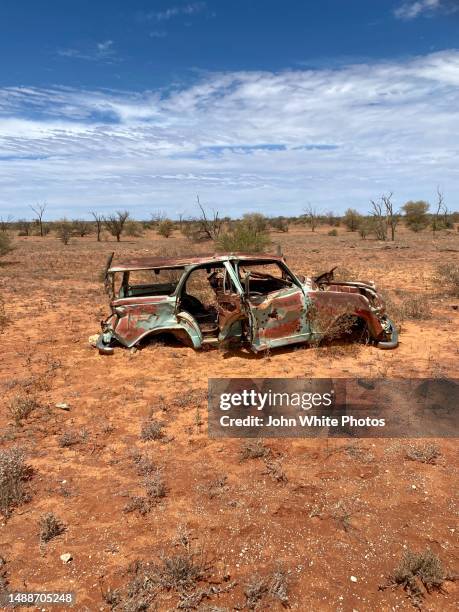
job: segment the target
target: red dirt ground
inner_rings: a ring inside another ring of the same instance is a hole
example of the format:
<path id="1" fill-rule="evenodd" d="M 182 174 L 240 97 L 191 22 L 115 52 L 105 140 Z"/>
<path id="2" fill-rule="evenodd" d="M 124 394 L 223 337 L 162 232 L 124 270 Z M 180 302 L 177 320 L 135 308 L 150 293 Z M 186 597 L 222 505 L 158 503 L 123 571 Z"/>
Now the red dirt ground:
<path id="1" fill-rule="evenodd" d="M 432 237 L 401 232 L 396 244 L 364 240 L 340 228 L 338 237 L 296 229 L 273 238 L 280 243 L 293 270 L 308 275 L 339 265 L 353 276 L 373 280 L 396 303 L 415 293 L 430 297 L 433 315 L 425 320 L 403 320 L 400 347 L 392 352 L 359 345 L 290 348 L 256 356 L 246 352 L 194 351 L 176 344 L 150 343 L 135 353 L 121 348 L 111 357 L 101 356 L 87 342 L 109 310 L 99 277 L 108 253 L 114 249 L 117 257 L 189 250 L 189 245 L 180 237 L 165 239 L 152 234 L 118 243 L 76 238 L 66 247 L 52 236 L 20 238 L 0 269 L 0 288 L 9 322 L 2 336 L 0 375 L 2 395 L 0 450 L 16 446 L 24 448 L 35 473 L 30 481 L 31 500 L 0 523 L 0 555 L 5 558 L 10 590 L 75 590 L 78 610 L 109 610 L 101 591 L 120 588 L 125 595 L 128 565 L 137 560 L 157 564 L 162 556 L 180 553 L 177 532 L 186 527 L 191 535 L 191 546 L 204 550 L 210 569 L 210 583 L 229 590 L 202 600 L 197 610 L 246 610 L 245 588 L 256 576 L 269 577 L 279 564 L 288 574 L 288 598 L 291 609 L 311 611 L 413 610 L 410 599 L 401 587 L 381 589 L 407 549 L 420 551 L 430 547 L 450 572 L 458 569 L 457 440 L 436 440 L 442 454 L 434 465 L 406 459 L 406 447 L 426 440 L 266 440 L 288 481 L 279 483 L 268 474 L 263 458 L 240 460 L 241 440 L 210 440 L 206 430 L 206 393 L 208 377 L 400 377 L 459 376 L 459 347 L 457 299 L 448 297 L 433 275 L 437 264 L 457 259 L 458 233 Z M 123 512 L 130 495 L 142 495 L 142 477 L 136 473 L 133 451 L 146 452 L 163 472 L 168 493 L 145 515 Z M 37 397 L 42 405 L 19 427 L 12 422 L 7 407 L 12 398 L 27 391 Z M 443 592 L 425 593 L 425 610 L 457 610 L 459 583 L 446 581 Z M 45 512 L 54 512 L 67 527 L 63 534 L 40 547 L 38 521 Z M 166 440 L 141 441 L 141 424 L 151 414 L 165 422 Z M 175 610 L 180 597 L 175 590 L 161 589 L 155 600 L 158 610 Z M 279 600 L 268 596 L 260 600 L 258 610 L 283 609 Z M 67 431 L 78 431 L 78 443 L 62 448 L 60 438 Z M 59 555 L 69 552 L 74 559 L 65 565 Z M 55 408 L 57 402 L 69 403 L 70 412 Z"/>

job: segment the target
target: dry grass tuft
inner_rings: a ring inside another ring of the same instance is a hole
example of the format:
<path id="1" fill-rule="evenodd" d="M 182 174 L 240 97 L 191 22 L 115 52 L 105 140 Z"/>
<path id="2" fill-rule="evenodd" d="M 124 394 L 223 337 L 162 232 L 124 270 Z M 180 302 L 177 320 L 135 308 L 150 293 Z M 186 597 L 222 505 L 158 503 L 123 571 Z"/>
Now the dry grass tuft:
<path id="1" fill-rule="evenodd" d="M 264 445 L 263 441 L 259 439 L 249 440 L 244 441 L 241 445 L 239 454 L 241 461 L 252 459 L 261 458 L 266 456 L 270 453 L 270 449 Z"/>
<path id="2" fill-rule="evenodd" d="M 246 599 L 246 606 L 248 610 L 266 609 L 270 609 L 267 599 L 270 598 L 275 601 L 276 600 L 286 607 L 288 606 L 288 579 L 287 572 L 279 566 L 270 576 L 263 578 L 257 575 L 255 575 L 251 578 L 244 591 Z"/>
<path id="3" fill-rule="evenodd" d="M 441 590 L 442 584 L 446 578 L 446 574 L 439 558 L 429 548 L 420 553 L 415 553 L 409 550 L 405 552 L 399 565 L 390 577 L 390 583 L 380 588 L 383 589 L 394 584 L 401 585 L 408 594 L 414 607 L 420 609 L 425 596 L 425 592 L 429 593 L 434 590 Z"/>
<path id="4" fill-rule="evenodd" d="M 431 464 L 435 464 L 437 458 L 441 455 L 439 447 L 436 444 L 428 443 L 423 445 L 411 445 L 407 448 L 406 453 L 406 457 L 411 460 Z"/>
<path id="5" fill-rule="evenodd" d="M 165 437 L 164 426 L 163 422 L 153 418 L 151 418 L 142 424 L 141 433 L 141 438 L 143 441 L 158 440 L 163 440 Z"/>
<path id="6" fill-rule="evenodd" d="M 13 509 L 21 504 L 26 502 L 30 499 L 30 495 L 27 489 L 26 483 L 30 478 L 32 471 L 30 466 L 26 464 L 24 450 L 17 448 L 0 451 L 0 511 L 7 519 L 11 514 Z"/>
<path id="7" fill-rule="evenodd" d="M 41 542 L 46 543 L 61 534 L 65 531 L 65 527 L 57 517 L 52 513 L 46 513 L 40 517 L 39 523 L 39 527 L 40 531 L 39 533 Z"/>
<path id="8" fill-rule="evenodd" d="M 34 410 L 40 408 L 40 403 L 33 396 L 25 395 L 18 395 L 9 402 L 8 410 L 16 425 L 21 427 L 23 423 Z"/>

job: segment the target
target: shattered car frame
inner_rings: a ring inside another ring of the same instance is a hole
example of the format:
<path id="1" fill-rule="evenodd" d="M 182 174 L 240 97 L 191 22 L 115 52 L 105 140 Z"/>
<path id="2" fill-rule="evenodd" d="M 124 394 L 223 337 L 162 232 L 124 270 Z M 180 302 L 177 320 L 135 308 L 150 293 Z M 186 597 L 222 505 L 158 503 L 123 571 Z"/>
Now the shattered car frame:
<path id="1" fill-rule="evenodd" d="M 197 349 L 212 344 L 227 346 L 242 342 L 255 352 L 297 343 L 316 342 L 340 332 L 358 332 L 358 337 L 383 349 L 395 348 L 398 344 L 397 330 L 385 313 L 384 303 L 372 282 L 348 282 L 333 280 L 333 270 L 313 279 L 293 274 L 282 255 L 225 254 L 170 258 L 156 257 L 131 260 L 112 265 L 112 256 L 107 263 L 105 281 L 110 298 L 111 315 L 102 323 L 102 331 L 96 344 L 101 353 L 112 353 L 116 344 L 132 348 L 147 336 L 169 333 L 182 342 Z M 140 281 L 133 280 L 140 275 Z"/>

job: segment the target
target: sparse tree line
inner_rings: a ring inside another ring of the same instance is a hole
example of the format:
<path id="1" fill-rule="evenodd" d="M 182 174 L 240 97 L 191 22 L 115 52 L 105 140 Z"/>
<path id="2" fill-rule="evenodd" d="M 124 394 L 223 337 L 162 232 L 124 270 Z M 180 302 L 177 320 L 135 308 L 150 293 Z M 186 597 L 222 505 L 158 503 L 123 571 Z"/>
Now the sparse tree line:
<path id="1" fill-rule="evenodd" d="M 140 238 L 146 230 L 153 230 L 166 239 L 178 231 L 192 243 L 213 241 L 220 250 L 260 252 L 269 246 L 272 232 L 287 233 L 291 226 L 307 225 L 313 233 L 321 226 L 332 227 L 327 233 L 332 236 L 338 235 L 338 228 L 344 227 L 345 231 L 358 233 L 362 239 L 372 238 L 383 241 L 395 240 L 397 231 L 401 223 L 414 232 L 429 230 L 434 234 L 442 230 L 451 230 L 459 220 L 459 212 L 450 212 L 441 189 L 437 188 L 437 200 L 434 206 L 425 201 L 407 201 L 398 211 L 394 206 L 392 193 L 384 194 L 378 199 L 370 201 L 368 213 L 363 214 L 352 208 L 348 208 L 343 215 L 337 215 L 332 211 L 322 212 L 310 203 L 305 207 L 304 214 L 294 217 L 281 216 L 268 217 L 260 213 L 247 213 L 238 220 L 220 216 L 218 211 L 206 209 L 197 197 L 198 216 L 186 218 L 181 213 L 176 220 L 160 212 L 152 215 L 150 220 L 137 221 L 125 210 L 103 215 L 95 211 L 90 212 L 91 220 L 78 219 L 70 220 L 65 218 L 55 221 L 46 221 L 46 204 L 32 205 L 33 219 L 0 218 L 0 257 L 12 249 L 10 233 L 16 231 L 19 236 L 37 235 L 43 237 L 53 232 L 66 246 L 73 237 L 82 237 L 93 235 L 97 241 L 111 237 L 119 242 L 123 236 Z"/>

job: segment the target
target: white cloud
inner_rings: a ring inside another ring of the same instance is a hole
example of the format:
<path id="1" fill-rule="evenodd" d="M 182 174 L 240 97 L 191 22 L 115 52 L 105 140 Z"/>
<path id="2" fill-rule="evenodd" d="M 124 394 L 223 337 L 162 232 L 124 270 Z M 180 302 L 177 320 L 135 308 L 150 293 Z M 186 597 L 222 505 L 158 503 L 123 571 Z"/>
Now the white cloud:
<path id="1" fill-rule="evenodd" d="M 58 55 L 65 57 L 81 59 L 92 61 L 113 61 L 116 55 L 113 40 L 107 40 L 97 43 L 95 45 L 84 48 L 70 48 L 60 49 L 57 51 Z"/>
<path id="2" fill-rule="evenodd" d="M 192 15 L 203 11 L 206 7 L 206 2 L 194 2 L 193 3 L 189 3 L 183 6 L 173 6 L 163 11 L 157 11 L 148 13 L 146 17 L 150 20 L 163 21 L 167 21 L 171 19 L 180 15 Z"/>
<path id="3" fill-rule="evenodd" d="M 431 15 L 439 11 L 448 13 L 457 11 L 458 9 L 457 2 L 449 0 L 419 0 L 415 1 L 405 1 L 400 6 L 395 9 L 394 13 L 397 18 L 405 20 L 411 20 L 421 15 Z"/>
<path id="4" fill-rule="evenodd" d="M 303 70 L 279 72 L 239 72 L 207 74 L 191 87 L 178 88 L 166 95 L 159 92 L 83 91 L 72 89 L 0 88 L 0 210 L 17 216 L 27 214 L 28 205 L 37 200 L 47 200 L 54 216 L 83 214 L 91 208 L 110 209 L 125 206 L 138 216 L 146 216 L 155 209 L 193 213 L 196 191 L 202 200 L 230 215 L 256 209 L 273 214 L 281 212 L 300 213 L 308 200 L 320 208 L 342 210 L 350 205 L 367 211 L 368 200 L 390 189 L 400 203 L 409 198 L 430 198 L 439 182 L 446 193 L 448 205 L 454 209 L 459 202 L 459 142 L 459 51 L 451 50 L 405 61 L 354 65 L 334 70 Z"/>

